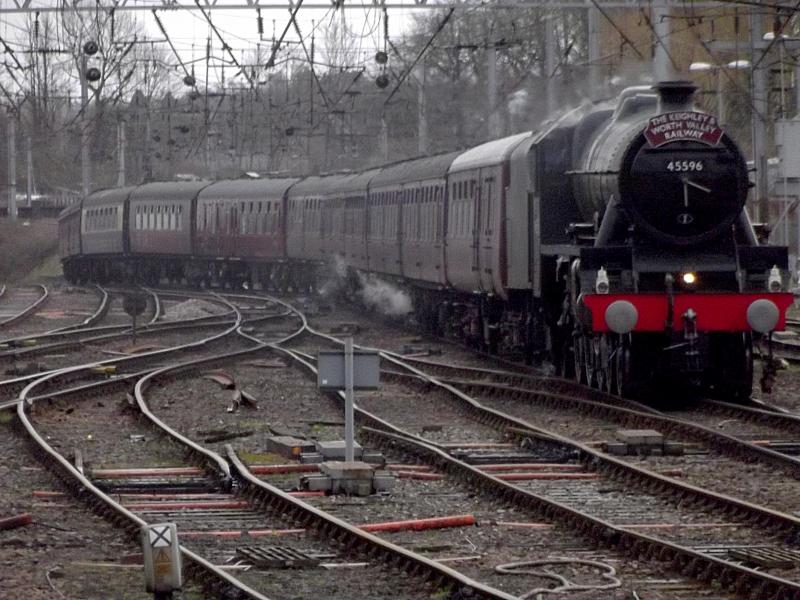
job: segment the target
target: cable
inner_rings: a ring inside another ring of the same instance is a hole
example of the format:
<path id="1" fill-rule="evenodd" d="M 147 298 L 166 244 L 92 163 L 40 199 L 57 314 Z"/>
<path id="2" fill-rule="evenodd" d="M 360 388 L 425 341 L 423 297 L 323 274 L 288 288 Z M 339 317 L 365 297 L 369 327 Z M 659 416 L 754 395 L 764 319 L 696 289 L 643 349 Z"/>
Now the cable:
<path id="1" fill-rule="evenodd" d="M 384 106 L 386 106 L 398 90 L 408 75 L 425 53 L 438 35 L 442 31 L 453 14 L 455 10 L 455 7 L 451 7 L 440 23 L 436 30 L 412 63 L 401 76 L 395 87 L 384 102 Z"/>
<path id="2" fill-rule="evenodd" d="M 184 82 L 191 80 L 193 90 L 199 94 L 196 84 L 196 80 L 190 73 L 188 69 L 182 60 L 171 40 L 157 13 L 156 9 L 153 9 L 152 13 L 160 30 L 166 39 L 175 57 L 185 74 Z"/>
<path id="3" fill-rule="evenodd" d="M 278 50 L 280 47 L 299 10 L 302 6 L 303 0 L 299 0 L 290 11 L 290 19 L 283 31 L 277 42 L 273 43 L 273 45 L 270 56 L 265 64 L 265 68 L 268 69 L 274 66 L 274 60 Z"/>
<path id="4" fill-rule="evenodd" d="M 293 14 L 291 20 L 299 37 L 301 38 L 301 44 L 304 51 L 313 77 L 317 85 L 320 94 L 327 109 L 330 103 L 329 102 L 315 69 L 313 58 L 311 57 L 303 40 L 299 25 Z"/>
<path id="5" fill-rule="evenodd" d="M 651 20 L 649 15 L 645 12 L 644 8 L 640 8 L 640 13 L 644 19 L 648 27 L 651 31 L 656 41 L 661 47 L 671 62 L 673 67 L 676 71 L 679 70 L 679 66 L 669 50 L 669 47 L 658 33 L 655 28 Z M 673 35 L 676 33 L 670 29 L 669 35 Z"/>
<path id="6" fill-rule="evenodd" d="M 633 42 L 621 29 L 596 0 L 590 0 L 592 4 L 600 13 L 612 26 L 616 30 L 623 40 L 625 44 L 629 45 L 639 57 L 640 59 L 645 60 L 644 56 L 639 50 Z"/>
<path id="7" fill-rule="evenodd" d="M 229 47 L 213 23 L 210 16 L 205 11 L 202 7 L 199 0 L 194 0 L 198 8 L 207 21 L 209 26 L 217 37 L 222 45 L 222 49 L 228 53 L 232 61 L 240 70 L 240 71 L 253 89 L 255 89 L 254 84 L 250 76 L 240 65 L 233 53 L 230 46 Z M 302 0 L 300 0 L 297 5 L 302 4 Z"/>

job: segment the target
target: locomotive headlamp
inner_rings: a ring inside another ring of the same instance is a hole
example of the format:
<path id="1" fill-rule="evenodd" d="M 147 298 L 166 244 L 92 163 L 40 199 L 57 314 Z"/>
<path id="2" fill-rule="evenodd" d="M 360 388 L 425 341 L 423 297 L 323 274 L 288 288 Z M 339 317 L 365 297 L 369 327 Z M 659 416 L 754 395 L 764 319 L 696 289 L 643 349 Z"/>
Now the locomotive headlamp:
<path id="1" fill-rule="evenodd" d="M 608 294 L 610 289 L 608 276 L 606 271 L 604 267 L 601 267 L 597 273 L 595 284 L 595 289 L 596 293 L 601 294 Z"/>
<path id="2" fill-rule="evenodd" d="M 697 279 L 696 274 L 692 272 L 686 272 L 681 275 L 681 279 L 684 284 L 688 285 L 692 285 L 696 283 Z"/>
<path id="3" fill-rule="evenodd" d="M 769 292 L 777 292 L 781 291 L 782 287 L 782 280 L 780 271 L 775 264 L 770 271 L 768 278 L 767 284 L 767 288 Z"/>

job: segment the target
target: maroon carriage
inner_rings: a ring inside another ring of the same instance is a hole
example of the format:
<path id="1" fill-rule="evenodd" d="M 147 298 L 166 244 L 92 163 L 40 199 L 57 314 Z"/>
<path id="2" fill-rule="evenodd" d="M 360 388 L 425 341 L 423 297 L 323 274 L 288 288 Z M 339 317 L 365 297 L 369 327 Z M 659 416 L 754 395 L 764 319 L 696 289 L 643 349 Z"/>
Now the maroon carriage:
<path id="1" fill-rule="evenodd" d="M 130 253 L 137 257 L 133 267 L 137 278 L 155 283 L 163 276 L 176 281 L 186 276 L 187 260 L 193 253 L 193 233 L 192 222 L 197 196 L 211 182 L 159 182 L 139 186 L 131 193 L 129 203 L 129 223 Z"/>
<path id="2" fill-rule="evenodd" d="M 286 262 L 285 197 L 287 190 L 299 180 L 291 178 L 220 181 L 203 189 L 197 198 L 195 253 L 197 259 L 220 280 L 260 282 L 263 288 L 280 287 L 280 282 L 285 278 L 284 267 Z"/>

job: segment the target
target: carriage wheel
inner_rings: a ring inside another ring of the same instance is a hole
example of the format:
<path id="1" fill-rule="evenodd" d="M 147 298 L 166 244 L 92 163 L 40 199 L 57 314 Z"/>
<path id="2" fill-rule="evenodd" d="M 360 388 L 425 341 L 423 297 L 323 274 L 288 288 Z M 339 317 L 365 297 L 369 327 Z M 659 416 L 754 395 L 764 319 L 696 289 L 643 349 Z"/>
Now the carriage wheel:
<path id="1" fill-rule="evenodd" d="M 614 358 L 614 393 L 619 396 L 623 396 L 627 394 L 630 380 L 631 354 L 630 336 L 626 335 L 622 336 L 617 346 Z"/>
<path id="2" fill-rule="evenodd" d="M 585 338 L 577 333 L 573 335 L 573 348 L 574 368 L 574 372 L 573 376 L 575 381 L 580 384 L 586 381 L 584 370 L 585 342 Z"/>

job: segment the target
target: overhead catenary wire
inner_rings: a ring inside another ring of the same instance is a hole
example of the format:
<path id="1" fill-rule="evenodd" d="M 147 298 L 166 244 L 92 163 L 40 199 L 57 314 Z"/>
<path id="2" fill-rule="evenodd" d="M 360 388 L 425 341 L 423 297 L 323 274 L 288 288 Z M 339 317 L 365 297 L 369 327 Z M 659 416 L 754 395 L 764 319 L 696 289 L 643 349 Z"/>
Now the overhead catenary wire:
<path id="1" fill-rule="evenodd" d="M 298 23 L 293 14 L 291 20 L 297 33 L 300 38 L 300 42 L 309 65 L 313 78 L 317 85 L 318 90 L 327 109 L 329 105 L 329 101 L 325 93 L 321 82 L 316 72 L 314 65 L 314 59 L 310 54 L 306 46 Z"/>
<path id="2" fill-rule="evenodd" d="M 214 24 L 209 14 L 208 15 L 201 5 L 199 0 L 194 0 L 201 13 L 207 21 L 209 26 L 214 33 L 216 35 L 222 46 L 223 51 L 226 51 L 230 57 L 233 64 L 237 66 L 240 70 L 239 72 L 244 75 L 245 78 L 253 89 L 255 89 L 254 83 L 250 75 L 246 70 L 242 68 L 232 51 L 230 46 L 226 42 Z"/>
<path id="3" fill-rule="evenodd" d="M 657 44 L 661 46 L 662 49 L 668 58 L 674 69 L 678 70 L 679 66 L 677 62 L 670 51 L 667 43 L 657 31 L 653 24 L 651 19 L 643 7 L 640 7 L 640 13 L 654 37 Z M 674 34 L 674 32 L 670 31 L 670 35 Z"/>
<path id="4" fill-rule="evenodd" d="M 273 47 L 276 51 L 281 53 L 279 60 L 273 60 L 273 65 L 279 64 L 290 63 L 294 65 L 287 71 L 291 72 L 293 70 L 296 72 L 285 75 L 291 81 L 295 81 L 297 74 L 301 72 L 294 66 L 298 60 L 304 60 L 310 63 L 315 76 L 315 82 L 320 79 L 322 84 L 328 87 L 327 80 L 324 75 L 329 68 L 338 68 L 342 65 L 336 64 L 337 60 L 329 61 L 325 61 L 324 55 L 319 58 L 322 60 L 309 60 L 309 53 L 307 48 L 308 44 L 306 43 L 304 48 L 301 43 L 301 48 L 289 48 L 287 52 L 286 46 L 281 43 L 277 45 L 277 48 Z M 406 84 L 407 86 L 409 82 L 414 80 L 413 64 L 410 68 L 406 69 L 408 58 L 415 56 L 403 48 L 404 53 L 411 54 L 404 60 L 396 60 L 394 56 L 392 56 L 392 62 L 395 69 L 399 71 L 399 75 L 406 79 L 398 85 Z M 209 56 L 206 60 L 211 62 L 211 81 L 209 82 L 211 86 L 211 94 L 213 97 L 214 83 L 214 70 L 219 74 L 220 69 L 219 62 L 223 60 L 226 55 L 221 55 L 217 52 L 214 53 L 218 56 Z M 352 29 L 348 29 L 348 38 L 353 37 L 354 41 L 348 47 L 349 50 L 351 46 L 356 47 L 358 46 L 358 39 L 364 38 L 364 31 L 369 31 L 370 27 L 368 23 L 365 23 L 359 38 L 359 27 L 353 25 Z M 341 85 L 331 86 L 331 89 L 326 89 L 323 93 L 321 86 L 317 85 L 320 89 L 320 95 L 326 95 L 331 103 L 335 106 L 334 97 L 338 95 L 338 90 L 345 84 L 345 80 L 343 76 L 341 83 Z M 173 36 L 170 40 L 173 53 L 178 59 L 178 51 L 184 52 L 182 43 L 180 37 L 177 38 Z M 14 48 L 18 59 L 23 63 L 27 62 L 27 58 L 23 58 L 24 55 L 19 50 L 21 44 L 8 39 L 9 46 Z M 279 93 L 277 103 L 276 110 L 280 110 L 284 114 L 288 114 L 292 110 L 291 106 L 287 104 L 285 109 L 282 100 L 282 98 Z M 359 63 L 363 64 L 367 62 L 368 56 L 359 54 L 358 56 L 349 61 L 353 67 L 358 68 L 357 64 Z M 219 119 L 219 114 L 224 114 L 224 108 L 227 104 L 223 101 L 222 108 L 218 107 L 215 111 L 213 102 L 209 105 L 210 112 L 214 112 Z M 183 69 L 184 74 L 188 73 L 189 66 L 184 62 L 179 59 L 172 66 Z M 229 43 L 236 43 L 237 47 L 239 44 L 231 36 L 227 35 L 224 27 L 217 27 L 222 36 L 225 36 Z M 306 30 L 303 32 L 299 31 L 297 32 L 301 39 L 308 39 L 308 26 L 303 23 L 299 25 Z M 124 67 L 120 67 L 115 74 L 114 85 L 117 86 L 116 79 L 127 73 L 127 71 Z M 240 57 L 240 59 L 237 66 L 241 68 L 247 67 L 249 72 L 250 68 L 247 64 L 246 60 Z M 8 57 L 9 63 L 8 67 L 16 74 L 18 74 L 19 70 L 15 68 L 10 56 Z M 295 112 L 302 114 L 304 110 L 308 110 L 302 105 L 293 104 L 292 106 L 296 106 Z M 573 53 L 566 62 L 575 64 L 575 55 L 573 50 Z M 362 8 L 366 9 L 368 13 L 375 8 L 365 4 Z M 8 74 L 2 78 L 4 83 L 8 84 L 10 81 Z M 344 108 L 346 112 L 349 109 L 350 104 L 344 104 L 338 108 Z M 385 42 L 387 47 L 390 46 L 394 47 L 394 45 L 390 39 Z M 194 10 L 195 18 L 199 23 L 200 19 L 200 15 Z M 271 78 L 268 78 L 264 85 L 271 85 Z M 319 108 L 319 102 L 325 98 L 317 98 L 317 108 Z M 631 44 L 625 43 L 635 50 L 637 50 L 631 41 Z M 290 20 L 287 26 L 291 27 L 295 24 Z M 167 18 L 162 16 L 166 24 L 170 23 Z M 677 32 L 673 29 L 668 35 L 673 35 Z M 640 55 L 640 58 L 645 58 L 640 51 L 636 53 Z M 225 71 L 225 75 L 230 75 L 231 70 Z M 120 101 L 119 93 L 114 101 Z M 238 49 L 235 49 L 236 56 L 239 57 Z M 398 100 L 397 97 L 392 99 L 396 104 Z M 427 53 L 433 52 L 431 48 L 428 48 Z M 401 78 L 394 76 L 391 78 L 399 80 Z M 27 77 L 25 77 L 24 85 L 27 85 Z M 400 90 L 394 89 L 393 93 L 397 96 L 396 92 Z M 296 92 L 292 91 L 293 101 Z M 424 39 L 419 41 L 419 44 L 424 43 Z M 170 29 L 171 33 L 175 33 L 174 29 Z M 370 42 L 362 42 L 363 46 Z M 350 65 L 344 69 L 351 69 Z M 333 87 L 335 87 L 337 91 L 333 92 Z M 249 17 L 252 21 L 252 12 Z M 637 39 L 636 37 L 631 34 L 633 39 Z M 628 30 L 623 27 L 622 29 L 627 32 Z M 258 64 L 258 62 L 253 60 L 254 64 Z M 603 5 L 603 0 L 598 1 Z M 441 40 L 443 36 L 436 38 Z M 202 85 L 202 81 L 196 85 Z M 325 111 L 317 111 L 321 114 Z M 687 3 L 688 7 L 692 3 Z M 304 32 L 307 36 L 302 36 Z M 391 69 L 388 65 L 386 69 Z M 130 89 L 130 84 L 128 84 L 128 89 Z M 605 29 L 608 33 L 609 28 Z M 512 75 L 509 80 L 514 78 Z M 458 14 L 463 14 L 463 8 L 461 13 Z M 228 77 L 229 82 L 230 84 L 230 77 Z M 123 29 L 122 25 L 119 29 Z M 395 41 L 399 40 L 395 37 Z M 129 81 L 127 77 L 125 81 Z M 178 82 L 170 82 L 174 84 Z M 97 118 L 101 118 L 99 114 Z M 293 4 L 293 8 L 296 4 L 296 3 Z M 399 53 L 396 54 L 399 58 Z M 285 59 L 282 57 L 286 55 Z M 134 78 L 133 81 L 138 80 Z M 366 96 L 362 96 L 364 99 Z M 233 29 L 229 27 L 228 29 Z M 435 48 L 435 43 L 433 45 Z M 355 85 L 351 83 L 350 85 Z"/>
<path id="5" fill-rule="evenodd" d="M 437 28 L 428 41 L 420 51 L 415 59 L 409 67 L 402 74 L 392 91 L 384 102 L 384 106 L 389 103 L 407 77 L 428 49 L 439 34 L 447 24 L 452 16 L 455 10 L 452 6 L 439 24 Z"/>
<path id="6" fill-rule="evenodd" d="M 292 26 L 292 24 L 303 3 L 303 0 L 298 0 L 296 4 L 290 9 L 290 19 L 277 41 L 273 41 L 273 46 L 269 57 L 265 64 L 265 68 L 269 69 L 273 66 L 276 55 L 288 31 Z"/>
<path id="7" fill-rule="evenodd" d="M 637 55 L 640 59 L 644 60 L 645 58 L 641 51 L 637 47 L 635 44 L 610 16 L 605 9 L 604 10 L 597 0 L 590 0 L 592 4 L 617 32 L 620 36 L 625 44 L 627 44 Z"/>
<path id="8" fill-rule="evenodd" d="M 184 72 L 186 79 L 183 81 L 191 81 L 193 90 L 199 94 L 197 87 L 195 78 L 190 73 L 186 65 L 182 60 L 155 9 L 151 12 L 159 28 L 166 39 L 178 63 Z"/>

